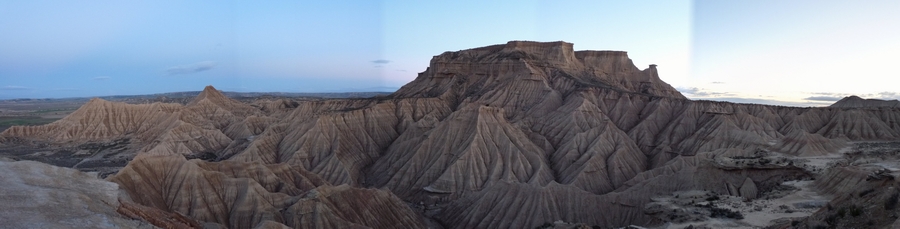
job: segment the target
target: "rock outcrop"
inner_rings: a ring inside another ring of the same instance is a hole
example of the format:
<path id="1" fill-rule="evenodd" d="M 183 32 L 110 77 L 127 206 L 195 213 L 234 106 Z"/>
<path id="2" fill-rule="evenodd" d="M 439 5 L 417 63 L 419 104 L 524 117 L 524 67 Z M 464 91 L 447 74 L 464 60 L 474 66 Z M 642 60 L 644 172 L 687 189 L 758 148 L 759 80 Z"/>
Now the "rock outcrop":
<path id="1" fill-rule="evenodd" d="M 5 228 L 154 228 L 149 224 L 124 217 L 116 212 L 119 205 L 119 192 L 117 183 L 105 181 L 71 168 L 63 168 L 32 161 L 19 161 L 13 162 L 0 160 L 0 194 L 0 205 L 4 206 L 0 214 L 0 225 Z"/>
<path id="2" fill-rule="evenodd" d="M 659 78 L 655 65 L 641 71 L 622 51 L 574 51 L 572 43 L 514 41 L 504 44 L 446 53 L 434 57 L 429 68 L 390 96 L 362 99 L 335 99 L 308 101 L 277 100 L 247 105 L 228 98 L 209 86 L 187 105 L 167 104 L 131 105 L 94 100 L 65 119 L 44 126 L 11 128 L 0 134 L 0 141 L 8 145 L 30 143 L 64 146 L 129 139 L 127 151 L 89 154 L 96 158 L 128 153 L 127 165 L 110 178 L 131 195 L 134 203 L 201 221 L 230 227 L 283 226 L 298 228 L 389 227 L 423 228 L 431 220 L 452 228 L 534 227 L 558 221 L 610 227 L 662 223 L 642 210 L 653 196 L 698 189 L 752 199 L 786 179 L 809 178 L 809 172 L 786 163 L 771 163 L 757 154 L 780 153 L 807 156 L 835 153 L 849 141 L 892 140 L 900 139 L 900 108 L 859 109 L 851 108 L 801 108 L 689 100 Z"/>

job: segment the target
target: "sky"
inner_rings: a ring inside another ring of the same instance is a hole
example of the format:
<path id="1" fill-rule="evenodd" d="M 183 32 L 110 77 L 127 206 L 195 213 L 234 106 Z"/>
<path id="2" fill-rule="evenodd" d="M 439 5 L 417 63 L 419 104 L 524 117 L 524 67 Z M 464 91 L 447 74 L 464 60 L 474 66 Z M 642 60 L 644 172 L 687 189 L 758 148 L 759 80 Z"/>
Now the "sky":
<path id="1" fill-rule="evenodd" d="M 624 50 L 640 69 L 657 63 L 661 78 L 692 99 L 700 99 L 799 106 L 822 106 L 852 94 L 870 98 L 900 99 L 900 78 L 890 67 L 900 48 L 900 1 L 772 0 L 744 1 L 684 0 L 662 1 L 334 1 L 270 1 L 260 2 L 232 1 L 22 1 L 0 0 L 0 81 L 0 99 L 79 97 L 144 94 L 200 90 L 208 84 L 225 91 L 276 92 L 391 91 L 410 81 L 427 67 L 431 57 L 441 53 L 503 43 L 511 40 L 562 41 L 573 43 L 576 50 Z"/>

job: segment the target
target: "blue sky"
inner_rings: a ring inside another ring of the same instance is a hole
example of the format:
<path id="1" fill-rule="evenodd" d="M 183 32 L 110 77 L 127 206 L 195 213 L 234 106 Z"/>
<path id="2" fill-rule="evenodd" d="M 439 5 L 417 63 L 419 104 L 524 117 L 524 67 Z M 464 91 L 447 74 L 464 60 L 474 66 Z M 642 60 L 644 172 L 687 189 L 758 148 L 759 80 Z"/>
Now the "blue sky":
<path id="1" fill-rule="evenodd" d="M 0 91 L 0 99 L 117 95 L 199 90 L 207 84 L 228 91 L 327 92 L 399 88 L 425 70 L 431 57 L 439 53 L 503 43 L 510 40 L 565 41 L 574 43 L 577 50 L 625 50 L 640 68 L 657 63 L 662 78 L 692 98 L 794 105 L 823 105 L 849 93 L 878 98 L 896 98 L 894 87 L 900 79 L 889 67 L 900 51 L 900 5 L 897 1 L 709 1 L 464 1 L 442 2 L 400 1 L 273 1 L 249 3 L 238 1 L 152 1 L 123 3 L 119 1 L 0 1 Z"/>

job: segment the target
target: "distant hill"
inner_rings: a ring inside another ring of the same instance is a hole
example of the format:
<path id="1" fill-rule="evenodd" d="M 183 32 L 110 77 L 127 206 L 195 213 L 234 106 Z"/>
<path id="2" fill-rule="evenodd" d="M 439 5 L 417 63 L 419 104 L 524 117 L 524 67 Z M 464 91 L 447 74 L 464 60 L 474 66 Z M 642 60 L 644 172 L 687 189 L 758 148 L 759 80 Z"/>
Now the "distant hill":
<path id="1" fill-rule="evenodd" d="M 185 92 L 175 92 L 140 95 L 121 95 L 90 97 L 54 98 L 24 98 L 0 100 L 0 104 L 26 104 L 57 103 L 63 102 L 67 103 L 82 104 L 87 102 L 93 98 L 100 98 L 109 101 L 123 102 L 134 104 L 158 102 L 165 102 L 185 104 L 191 99 L 199 95 L 202 91 L 189 91 Z M 243 101 L 248 99 L 265 98 L 275 99 L 280 98 L 324 99 L 355 98 L 368 98 L 388 95 L 392 92 L 337 92 L 315 93 L 266 92 L 224 92 L 220 92 L 227 97 Z"/>
<path id="2" fill-rule="evenodd" d="M 879 107 L 900 107 L 900 101 L 896 100 L 890 100 L 868 99 L 864 99 L 854 95 L 853 96 L 849 96 L 842 99 L 829 106 L 829 107 L 842 108 L 856 108 Z"/>

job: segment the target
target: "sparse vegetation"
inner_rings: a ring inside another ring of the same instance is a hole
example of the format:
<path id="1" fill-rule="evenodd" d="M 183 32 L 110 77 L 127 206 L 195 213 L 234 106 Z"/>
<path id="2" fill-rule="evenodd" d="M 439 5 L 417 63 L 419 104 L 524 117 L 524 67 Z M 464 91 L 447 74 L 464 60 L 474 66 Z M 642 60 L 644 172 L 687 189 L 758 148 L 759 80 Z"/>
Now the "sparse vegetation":
<path id="1" fill-rule="evenodd" d="M 549 222 L 548 222 L 546 223 L 545 223 L 537 227 L 534 228 L 536 229 L 542 229 L 553 228 L 553 223 Z"/>
<path id="2" fill-rule="evenodd" d="M 721 218 L 740 219 L 744 219 L 743 215 L 739 212 L 733 210 L 715 207 L 714 207 L 710 209 L 710 217 L 715 218 Z"/>
<path id="3" fill-rule="evenodd" d="M 862 211 L 863 210 L 856 206 L 851 206 L 849 210 L 850 216 L 855 217 L 861 215 Z"/>

